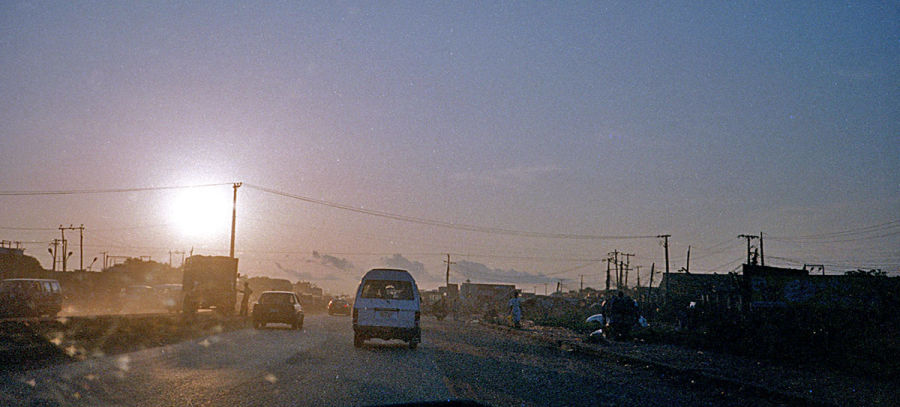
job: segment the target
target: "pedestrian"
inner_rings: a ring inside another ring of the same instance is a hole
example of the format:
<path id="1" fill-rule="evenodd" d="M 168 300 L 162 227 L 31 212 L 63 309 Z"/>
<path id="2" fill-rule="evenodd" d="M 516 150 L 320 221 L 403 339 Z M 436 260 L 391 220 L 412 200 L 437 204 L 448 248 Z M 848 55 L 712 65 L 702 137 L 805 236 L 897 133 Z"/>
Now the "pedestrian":
<path id="1" fill-rule="evenodd" d="M 508 304 L 514 325 L 516 328 L 520 328 L 520 324 L 522 315 L 521 304 L 519 297 L 518 291 L 513 291 L 512 298 L 509 300 Z"/>
<path id="2" fill-rule="evenodd" d="M 242 291 L 243 295 L 241 302 L 240 311 L 240 316 L 247 316 L 248 314 L 249 302 L 249 298 L 253 291 L 249 288 L 249 283 L 245 281 L 244 284 L 244 290 Z"/>

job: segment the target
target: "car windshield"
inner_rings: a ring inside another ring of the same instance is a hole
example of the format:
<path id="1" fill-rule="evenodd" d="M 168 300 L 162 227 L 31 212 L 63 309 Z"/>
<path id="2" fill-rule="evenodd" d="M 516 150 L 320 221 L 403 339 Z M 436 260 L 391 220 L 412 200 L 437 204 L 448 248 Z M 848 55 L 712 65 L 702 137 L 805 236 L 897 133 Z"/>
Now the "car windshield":
<path id="1" fill-rule="evenodd" d="M 412 285 L 409 281 L 379 280 L 366 280 L 362 287 L 361 298 L 374 299 L 414 300 Z"/>
<path id="2" fill-rule="evenodd" d="M 260 296 L 259 302 L 262 304 L 287 304 L 292 303 L 292 298 L 291 294 L 281 293 L 265 293 Z"/>
<path id="3" fill-rule="evenodd" d="M 217 0 L 2 0 L 0 9 L 0 280 L 18 280 L 0 284 L 0 406 L 357 406 L 471 400 L 493 406 L 659 406 L 888 405 L 900 399 L 900 347 L 900 0 L 493 0 Z"/>

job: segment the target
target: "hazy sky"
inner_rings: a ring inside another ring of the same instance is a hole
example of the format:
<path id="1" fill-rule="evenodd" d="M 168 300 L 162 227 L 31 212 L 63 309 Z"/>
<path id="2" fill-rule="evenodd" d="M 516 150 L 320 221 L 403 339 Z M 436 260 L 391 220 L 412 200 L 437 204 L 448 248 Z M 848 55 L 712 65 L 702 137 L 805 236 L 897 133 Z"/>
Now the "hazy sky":
<path id="1" fill-rule="evenodd" d="M 311 279 L 332 290 L 350 292 L 366 268 L 380 264 L 412 268 L 424 287 L 434 287 L 442 280 L 444 253 L 453 253 L 452 280 L 508 281 L 530 289 L 561 278 L 572 289 L 584 273 L 586 285 L 598 286 L 608 251 L 634 252 L 645 285 L 651 263 L 662 268 L 663 250 L 657 239 L 556 239 L 457 230 L 387 219 L 275 195 L 253 186 L 344 205 L 428 220 L 519 231 L 600 236 L 650 236 L 671 233 L 671 269 L 684 267 L 686 246 L 692 245 L 691 270 L 725 273 L 739 266 L 747 251 L 737 234 L 764 232 L 766 264 L 789 266 L 823 262 L 833 272 L 867 266 L 900 271 L 900 6 L 895 2 L 499 2 L 260 2 L 0 2 L 0 192 L 159 187 L 245 181 L 238 194 L 237 248 L 242 273 Z M 102 252 L 168 261 L 170 250 L 228 254 L 231 186 L 195 189 L 72 195 L 0 196 L 0 239 L 19 241 L 49 269 L 52 264 L 46 248 L 60 224 L 85 225 L 85 265 Z M 212 214 L 212 230 L 189 222 Z M 204 202 L 205 210 L 192 214 L 183 202 Z"/>

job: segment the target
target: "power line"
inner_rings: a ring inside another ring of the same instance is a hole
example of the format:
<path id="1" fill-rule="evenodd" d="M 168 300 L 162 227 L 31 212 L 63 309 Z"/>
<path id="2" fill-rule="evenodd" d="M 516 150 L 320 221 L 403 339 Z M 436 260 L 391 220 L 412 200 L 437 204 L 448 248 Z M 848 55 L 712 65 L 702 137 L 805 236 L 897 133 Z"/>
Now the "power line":
<path id="1" fill-rule="evenodd" d="M 260 186 L 249 184 L 243 184 L 248 187 L 259 191 L 306 202 L 373 216 L 413 223 L 465 231 L 516 236 L 561 239 L 608 240 L 641 239 L 656 238 L 656 235 L 612 236 L 576 234 L 546 233 L 514 230 L 501 228 L 485 227 L 447 222 L 415 217 L 368 209 L 292 194 Z"/>
<path id="2" fill-rule="evenodd" d="M 794 236 L 766 236 L 772 239 L 789 241 L 810 240 L 829 239 L 840 238 L 855 235 L 875 232 L 879 232 L 892 229 L 896 227 L 900 226 L 900 220 L 895 220 L 874 225 L 834 232 L 808 235 Z"/>
<path id="3" fill-rule="evenodd" d="M 900 231 L 894 231 L 878 235 L 844 239 L 828 240 L 816 240 L 790 239 L 774 238 L 771 240 L 782 241 L 810 244 L 842 243 L 868 240 L 879 239 L 893 236 L 900 235 Z"/>
<path id="4" fill-rule="evenodd" d="M 135 192 L 166 190 L 183 189 L 200 188 L 229 185 L 234 183 L 215 183 L 213 184 L 205 184 L 174 186 L 145 187 L 137 188 L 122 188 L 100 189 L 61 190 L 35 191 L 0 191 L 0 196 L 30 196 L 53 195 L 97 194 Z"/>

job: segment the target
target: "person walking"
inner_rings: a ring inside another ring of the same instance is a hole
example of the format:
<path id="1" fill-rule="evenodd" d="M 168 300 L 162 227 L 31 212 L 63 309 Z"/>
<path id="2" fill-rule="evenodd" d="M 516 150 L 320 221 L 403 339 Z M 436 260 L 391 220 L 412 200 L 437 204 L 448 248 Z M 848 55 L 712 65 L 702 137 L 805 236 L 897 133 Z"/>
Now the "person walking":
<path id="1" fill-rule="evenodd" d="M 241 302 L 240 311 L 240 316 L 247 316 L 248 314 L 249 302 L 249 298 L 253 291 L 249 288 L 249 283 L 245 281 L 244 284 L 244 290 L 242 291 L 243 295 Z"/>
<path id="2" fill-rule="evenodd" d="M 520 328 L 520 324 L 522 315 L 521 302 L 519 296 L 518 291 L 513 291 L 513 295 L 508 304 L 509 308 L 515 328 Z"/>

